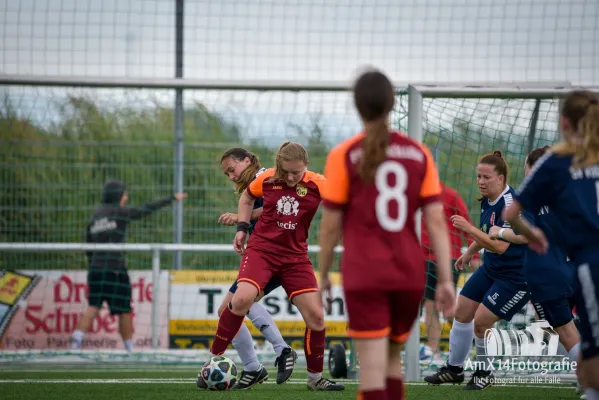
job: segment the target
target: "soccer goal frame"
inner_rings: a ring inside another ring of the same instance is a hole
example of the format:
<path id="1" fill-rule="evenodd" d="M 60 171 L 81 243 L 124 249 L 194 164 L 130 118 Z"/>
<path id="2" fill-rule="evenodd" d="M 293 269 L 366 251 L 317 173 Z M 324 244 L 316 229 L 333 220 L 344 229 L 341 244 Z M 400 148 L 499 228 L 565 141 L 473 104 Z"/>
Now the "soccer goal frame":
<path id="1" fill-rule="evenodd" d="M 424 142 L 424 107 L 423 102 L 426 98 L 465 99 L 532 99 L 539 100 L 556 99 L 561 102 L 562 98 L 573 90 L 588 90 L 599 93 L 599 87 L 586 87 L 574 86 L 569 82 L 517 82 L 513 83 L 481 84 L 466 83 L 462 84 L 409 84 L 407 88 L 408 102 L 408 136 L 420 142 Z M 420 319 L 416 319 L 405 349 L 405 372 L 407 381 L 416 381 L 421 379 L 419 352 L 420 344 Z M 416 217 L 416 230 L 419 238 L 421 234 L 421 211 L 419 210 Z M 559 131 L 559 126 L 555 126 L 556 131 Z"/>

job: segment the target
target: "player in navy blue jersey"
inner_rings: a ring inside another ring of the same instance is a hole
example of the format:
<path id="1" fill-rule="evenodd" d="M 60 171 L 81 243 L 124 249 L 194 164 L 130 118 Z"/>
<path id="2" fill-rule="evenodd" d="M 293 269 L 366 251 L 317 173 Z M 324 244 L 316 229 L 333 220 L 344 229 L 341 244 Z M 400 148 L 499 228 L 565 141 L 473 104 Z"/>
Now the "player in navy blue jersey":
<path id="1" fill-rule="evenodd" d="M 502 239 L 493 241 L 488 234 L 493 225 L 509 229 L 509 224 L 502 219 L 503 209 L 512 203 L 514 191 L 508 184 L 508 167 L 500 151 L 481 157 L 477 167 L 477 182 L 481 196 L 481 207 L 480 228 L 476 228 L 461 216 L 455 215 L 450 217 L 455 227 L 469 235 L 473 242 L 468 249 L 456 262 L 456 269 L 464 270 L 475 254 L 484 248 L 484 262 L 467 281 L 460 293 L 449 340 L 450 352 L 447 364 L 438 370 L 435 374 L 425 377 L 425 381 L 431 384 L 460 383 L 464 381 L 464 363 L 471 350 L 473 336 L 475 337 L 477 364 L 477 368 L 465 388 L 467 390 L 482 390 L 492 385 L 494 379 L 491 373 L 484 340 L 486 330 L 492 328 L 494 323 L 502 319 L 508 321 L 528 303 L 529 297 L 523 270 L 523 255 L 526 248 L 526 244 L 512 244 Z"/>
<path id="2" fill-rule="evenodd" d="M 542 254 L 548 251 L 548 234 L 538 227 L 534 227 L 519 215 L 522 210 L 537 210 L 548 205 L 556 220 L 552 229 L 560 233 L 553 238 L 555 242 L 567 255 L 576 269 L 575 293 L 576 309 L 580 319 L 581 349 L 577 371 L 579 380 L 589 400 L 599 400 L 599 321 L 599 100 L 593 93 L 585 91 L 574 91 L 564 100 L 560 120 L 563 142 L 552 147 L 535 165 L 531 173 L 524 181 L 518 190 L 512 205 L 505 210 L 504 216 L 521 234 L 527 238 L 532 249 Z"/>
<path id="3" fill-rule="evenodd" d="M 296 352 L 286 343 L 271 316 L 264 306 L 256 302 L 250 309 L 247 315 L 254 325 L 273 346 L 277 357 L 274 365 L 278 367 L 277 376 L 277 383 L 284 383 L 291 377 L 297 358 Z M 251 182 L 266 169 L 261 167 L 258 156 L 242 148 L 232 148 L 223 153 L 220 164 L 223 172 L 230 180 L 236 184 L 236 192 L 239 196 L 245 191 Z M 243 324 L 232 342 L 244 366 L 242 375 L 232 389 L 237 390 L 244 390 L 264 381 L 268 378 L 268 373 L 265 367 L 258 362 L 251 333 L 245 324 Z M 252 232 L 262 211 L 263 198 L 255 200 L 248 234 Z M 235 281 L 225 296 L 218 310 L 218 316 L 229 305 L 237 288 L 237 281 Z M 218 222 L 224 225 L 232 226 L 238 223 L 237 213 L 225 213 L 220 216 Z M 270 293 L 281 285 L 276 278 L 267 284 L 263 291 L 256 300 Z M 205 387 L 203 380 L 199 378 L 199 385 Z"/>
<path id="4" fill-rule="evenodd" d="M 554 244 L 556 233 L 554 229 L 558 225 L 554 214 L 548 206 L 542 206 L 529 222 L 542 229 L 546 234 L 551 244 L 547 254 L 539 254 L 529 249 L 525 250 L 524 265 L 524 272 L 532 303 L 539 318 L 547 321 L 559 335 L 560 341 L 568 353 L 570 362 L 577 362 L 580 348 L 580 337 L 577 329 L 573 321 L 572 309 L 574 302 L 575 268 L 568 261 L 564 252 Z M 489 233 L 492 239 L 503 239 L 512 243 L 523 244 L 529 242 L 524 236 L 516 234 L 512 229 L 493 226 Z M 525 160 L 525 176 L 529 175 L 534 165 L 550 147 L 546 146 L 531 151 Z"/>

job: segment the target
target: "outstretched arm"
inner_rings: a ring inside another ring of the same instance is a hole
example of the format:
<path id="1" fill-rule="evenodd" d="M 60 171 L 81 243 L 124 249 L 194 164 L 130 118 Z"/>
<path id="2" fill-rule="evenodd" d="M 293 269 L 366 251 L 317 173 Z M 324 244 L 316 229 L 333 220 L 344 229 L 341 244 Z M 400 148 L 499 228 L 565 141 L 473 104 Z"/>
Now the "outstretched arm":
<path id="1" fill-rule="evenodd" d="M 172 201 L 178 200 L 178 201 L 182 200 L 187 197 L 187 193 L 176 193 L 176 194 L 165 197 L 143 205 L 139 207 L 127 207 L 122 209 L 125 214 L 125 218 L 127 218 L 130 220 L 135 220 L 140 219 L 151 214 L 159 209 L 164 207 L 172 203 Z"/>

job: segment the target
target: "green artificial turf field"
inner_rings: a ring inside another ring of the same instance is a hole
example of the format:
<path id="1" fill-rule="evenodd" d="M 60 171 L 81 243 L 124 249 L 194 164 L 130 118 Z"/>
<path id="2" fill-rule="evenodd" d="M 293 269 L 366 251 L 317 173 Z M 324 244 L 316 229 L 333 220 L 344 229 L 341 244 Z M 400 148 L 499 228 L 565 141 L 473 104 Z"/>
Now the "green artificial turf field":
<path id="1" fill-rule="evenodd" d="M 305 384 L 305 373 L 300 367 L 288 383 L 280 386 L 274 383 L 276 375 L 274 370 L 270 371 L 270 380 L 247 391 L 212 392 L 198 389 L 195 383 L 199 367 L 163 365 L 145 366 L 131 365 L 96 364 L 92 365 L 4 364 L 0 366 L 0 397 L 4 400 L 42 399 L 47 400 L 101 399 L 112 400 L 122 399 L 133 400 L 157 399 L 161 400 L 174 399 L 179 400 L 202 399 L 276 400 L 282 397 L 286 400 L 303 399 L 356 399 L 358 385 L 356 381 L 343 381 L 346 385 L 345 392 L 313 392 L 308 390 Z M 407 384 L 407 399 L 447 400 L 456 399 L 498 400 L 565 399 L 578 399 L 573 386 L 570 382 L 559 382 L 559 378 L 539 378 L 536 384 L 530 379 L 508 378 L 501 384 L 480 392 L 465 392 L 460 385 L 435 387 L 419 382 Z"/>

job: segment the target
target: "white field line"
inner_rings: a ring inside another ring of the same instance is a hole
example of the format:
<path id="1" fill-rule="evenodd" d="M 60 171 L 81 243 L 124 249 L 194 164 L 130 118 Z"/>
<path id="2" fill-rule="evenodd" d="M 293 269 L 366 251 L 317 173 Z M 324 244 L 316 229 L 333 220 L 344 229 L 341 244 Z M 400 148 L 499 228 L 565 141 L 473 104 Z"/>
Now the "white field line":
<path id="1" fill-rule="evenodd" d="M 138 379 L 0 379 L 0 384 L 30 383 L 55 384 L 191 384 L 196 383 L 194 379 L 171 378 L 159 379 L 150 379 L 140 378 Z M 570 385 L 539 385 L 535 384 L 527 385 L 499 384 L 495 386 L 506 387 L 521 387 L 525 386 L 543 389 L 551 389 L 574 390 L 575 388 Z M 301 385 L 306 385 L 306 379 L 291 379 L 286 384 Z M 357 385 L 359 381 L 351 380 L 339 380 L 339 383 L 351 385 Z M 424 386 L 429 384 L 422 382 L 408 382 L 407 385 L 412 386 Z M 265 384 L 274 384 L 277 382 L 271 381 L 266 381 Z"/>

